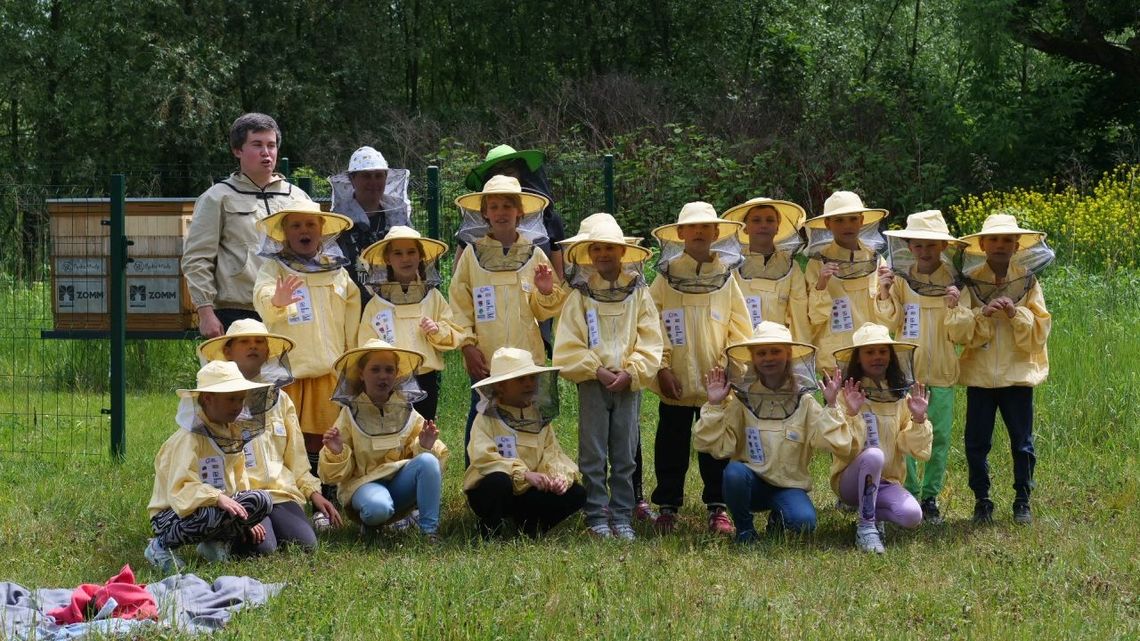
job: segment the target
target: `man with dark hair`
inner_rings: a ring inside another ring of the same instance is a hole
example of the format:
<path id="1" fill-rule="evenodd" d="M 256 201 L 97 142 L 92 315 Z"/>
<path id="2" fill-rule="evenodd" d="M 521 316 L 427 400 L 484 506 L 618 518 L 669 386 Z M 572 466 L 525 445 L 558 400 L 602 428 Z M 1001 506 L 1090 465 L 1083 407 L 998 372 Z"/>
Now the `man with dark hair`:
<path id="1" fill-rule="evenodd" d="M 308 201 L 310 197 L 275 170 L 282 133 L 272 117 L 260 113 L 246 113 L 235 120 L 230 131 L 229 140 L 232 153 L 239 162 L 239 170 L 212 186 L 198 198 L 185 242 L 182 265 L 191 300 L 199 314 L 199 331 L 204 338 L 221 336 L 233 321 L 242 318 L 259 318 L 252 305 L 254 280 L 264 259 L 258 256 L 259 236 L 255 226 L 256 222 L 299 201 Z"/>

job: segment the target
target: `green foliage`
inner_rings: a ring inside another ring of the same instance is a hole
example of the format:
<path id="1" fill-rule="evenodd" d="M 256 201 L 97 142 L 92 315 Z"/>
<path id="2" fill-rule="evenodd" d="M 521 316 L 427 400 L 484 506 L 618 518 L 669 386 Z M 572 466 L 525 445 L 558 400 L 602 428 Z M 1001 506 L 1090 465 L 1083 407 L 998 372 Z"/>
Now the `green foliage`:
<path id="1" fill-rule="evenodd" d="M 1140 165 L 1122 165 L 1104 174 L 1089 193 L 1083 193 L 1075 187 L 1053 183 L 1044 190 L 1018 188 L 1003 192 L 988 192 L 978 196 L 970 195 L 948 210 L 948 216 L 962 234 L 976 232 L 989 214 L 1006 211 L 1014 212 L 1023 226 L 1046 232 L 1050 244 L 1064 260 L 1094 269 L 1137 268 L 1140 264 L 1137 249 L 1140 245 Z"/>

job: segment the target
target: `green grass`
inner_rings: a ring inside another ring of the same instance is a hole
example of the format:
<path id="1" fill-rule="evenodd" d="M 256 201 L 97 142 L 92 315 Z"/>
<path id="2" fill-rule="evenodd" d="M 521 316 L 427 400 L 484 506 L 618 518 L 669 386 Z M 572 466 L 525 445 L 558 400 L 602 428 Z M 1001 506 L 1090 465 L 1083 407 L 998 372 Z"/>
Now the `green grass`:
<path id="1" fill-rule="evenodd" d="M 1135 276 L 1099 277 L 1058 269 L 1045 282 L 1046 299 L 1054 314 L 1050 380 L 1036 392 L 1038 468 L 1034 526 L 1017 528 L 1010 520 L 1011 478 L 1007 441 L 999 424 L 992 459 L 998 523 L 978 530 L 967 522 L 972 508 L 961 447 L 961 419 L 965 393 L 960 393 L 947 486 L 941 501 L 949 523 L 908 533 L 892 530 L 884 557 L 861 555 L 852 548 L 852 516 L 834 511 L 824 455 L 814 461 L 819 529 L 810 539 L 775 539 L 745 551 L 704 534 L 695 461 L 691 469 L 682 532 L 666 539 L 644 534 L 632 545 L 589 541 L 577 516 L 544 541 L 476 543 L 474 521 L 460 493 L 462 424 L 467 400 L 464 377 L 454 359 L 446 376 L 440 426 L 454 456 L 445 476 L 442 547 L 426 547 L 413 535 L 386 536 L 365 544 L 349 529 L 328 536 L 314 555 L 288 551 L 272 558 L 190 568 L 201 575 L 248 574 L 264 581 L 287 581 L 287 589 L 265 607 L 240 614 L 217 639 L 593 638 L 1094 639 L 1131 639 L 1140 635 L 1140 520 L 1137 503 L 1140 442 L 1136 360 L 1140 355 Z M 173 428 L 173 393 L 132 394 L 128 409 L 128 454 L 124 464 L 111 463 L 103 456 L 70 457 L 0 455 L 0 559 L 8 560 L 0 577 L 32 587 L 66 586 L 106 579 L 129 561 L 143 582 L 161 578 L 143 559 L 153 454 Z M 575 452 L 576 401 L 569 387 L 563 387 L 563 413 L 557 424 L 564 447 Z M 647 397 L 643 407 L 647 489 L 654 487 L 651 459 L 657 400 Z M 0 393 L 0 417 L 13 405 Z"/>

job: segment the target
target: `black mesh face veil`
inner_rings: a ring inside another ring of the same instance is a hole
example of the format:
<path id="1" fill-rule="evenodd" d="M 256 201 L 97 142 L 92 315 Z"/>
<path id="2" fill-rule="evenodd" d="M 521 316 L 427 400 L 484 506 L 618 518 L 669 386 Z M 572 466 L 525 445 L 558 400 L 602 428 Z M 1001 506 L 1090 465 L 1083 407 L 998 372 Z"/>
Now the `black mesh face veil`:
<path id="1" fill-rule="evenodd" d="M 622 265 L 622 270 L 616 281 L 609 281 L 603 278 L 592 265 L 581 265 L 570 263 L 567 269 L 566 277 L 568 285 L 590 298 L 600 302 L 621 302 L 638 289 L 646 286 L 640 263 L 626 263 Z"/>
<path id="2" fill-rule="evenodd" d="M 733 270 L 737 269 L 743 261 L 740 244 L 735 234 L 731 234 L 711 244 L 711 253 L 715 260 L 711 263 L 702 263 L 698 265 L 684 253 L 684 243 L 675 241 L 661 241 L 661 250 L 655 268 L 660 276 L 665 278 L 672 289 L 686 293 L 700 294 L 713 292 L 722 288 L 731 276 Z M 695 264 L 697 269 L 691 269 Z"/>
<path id="3" fill-rule="evenodd" d="M 808 350 L 805 354 L 793 356 L 789 355 L 783 381 L 776 389 L 770 389 L 764 385 L 751 359 L 747 360 L 730 355 L 726 373 L 731 388 L 736 398 L 757 418 L 763 420 L 783 420 L 793 415 L 798 408 L 802 397 L 818 388 L 815 378 L 815 356 L 813 351 Z"/>
<path id="4" fill-rule="evenodd" d="M 513 430 L 528 433 L 538 433 L 548 424 L 555 420 L 559 414 L 558 371 L 547 371 L 534 374 L 536 381 L 535 391 L 526 407 L 517 407 L 503 403 L 493 384 L 477 388 L 481 398 L 478 409 L 483 414 L 500 420 Z"/>
<path id="5" fill-rule="evenodd" d="M 367 395 L 364 382 L 355 371 L 355 366 L 345 367 L 341 373 L 332 400 L 349 409 L 357 425 L 366 435 L 373 436 L 389 435 L 403 431 L 413 410 L 413 404 L 426 397 L 426 393 L 417 384 L 414 375 L 408 375 L 395 380 L 392 391 L 383 402 L 378 403 Z"/>
<path id="6" fill-rule="evenodd" d="M 869 400 L 884 403 L 893 402 L 903 399 L 915 382 L 914 371 L 914 349 L 895 344 L 891 346 L 892 355 L 884 379 L 876 382 L 865 375 L 858 356 L 859 348 L 852 350 L 847 359 L 836 358 L 837 365 L 844 374 L 844 380 L 851 378 L 862 383 L 862 388 Z"/>
<path id="7" fill-rule="evenodd" d="M 1023 299 L 1036 282 L 1037 276 L 1055 260 L 1055 252 L 1042 240 L 1030 246 L 1017 250 L 1010 259 L 1005 278 L 996 278 L 992 270 L 987 263 L 985 254 L 976 249 L 963 251 L 961 255 L 963 281 L 969 288 L 972 295 L 983 304 L 987 304 L 1000 297 L 1007 297 L 1015 303 Z"/>
<path id="8" fill-rule="evenodd" d="M 904 279 L 912 290 L 921 296 L 940 297 L 945 295 L 948 286 L 961 286 L 961 279 L 958 269 L 960 247 L 953 243 L 948 243 L 946 249 L 940 253 L 940 269 L 929 275 L 918 273 L 917 261 L 908 244 L 908 239 L 895 236 L 887 236 L 889 265 L 896 277 Z"/>
<path id="9" fill-rule="evenodd" d="M 549 240 L 540 210 L 520 216 L 517 227 L 518 237 L 509 247 L 502 246 L 501 242 L 492 242 L 489 236 L 490 227 L 480 210 L 460 207 L 462 218 L 460 228 L 456 234 L 457 238 L 468 245 L 466 250 L 474 251 L 477 262 L 484 270 L 494 272 L 517 271 L 529 261 L 535 246 L 541 246 Z"/>
<path id="10" fill-rule="evenodd" d="M 825 228 L 807 227 L 808 235 L 808 245 L 805 253 L 811 259 L 819 260 L 825 264 L 834 264 L 840 267 L 836 277 L 845 280 L 862 278 L 877 271 L 879 255 L 886 251 L 886 241 L 879 229 L 879 221 L 865 223 L 860 229 L 858 239 L 862 251 L 851 251 L 834 244 L 834 237 L 831 231 Z"/>
<path id="11" fill-rule="evenodd" d="M 278 394 L 277 388 L 270 386 L 257 388 L 245 392 L 241 410 L 235 420 L 229 423 L 219 424 L 208 420 L 204 410 L 200 404 L 201 393 L 195 392 L 181 399 L 176 420 L 183 429 L 210 438 L 221 451 L 228 454 L 240 453 L 245 445 L 265 431 L 266 414 L 276 402 Z"/>

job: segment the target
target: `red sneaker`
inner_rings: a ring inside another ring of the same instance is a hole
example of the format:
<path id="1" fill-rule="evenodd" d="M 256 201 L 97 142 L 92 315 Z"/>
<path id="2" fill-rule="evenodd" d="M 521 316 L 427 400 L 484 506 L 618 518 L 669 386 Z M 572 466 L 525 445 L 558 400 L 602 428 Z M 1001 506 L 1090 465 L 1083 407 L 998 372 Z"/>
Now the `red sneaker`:
<path id="1" fill-rule="evenodd" d="M 657 517 L 654 522 L 655 529 L 661 534 L 670 534 L 675 531 L 678 518 L 677 513 L 669 510 L 663 510 Z"/>
<path id="2" fill-rule="evenodd" d="M 634 519 L 651 523 L 651 524 L 655 522 L 658 516 L 654 511 L 651 506 L 646 500 L 642 499 L 636 505 L 633 511 L 633 515 Z"/>
<path id="3" fill-rule="evenodd" d="M 709 510 L 708 523 L 709 532 L 714 534 L 732 536 L 735 531 L 733 526 L 724 508 L 720 507 L 716 507 Z"/>

